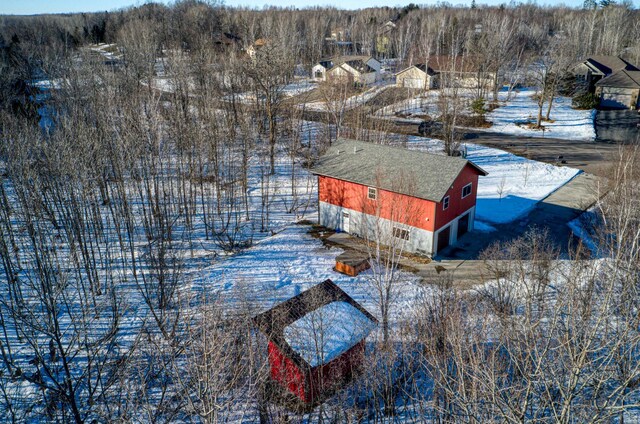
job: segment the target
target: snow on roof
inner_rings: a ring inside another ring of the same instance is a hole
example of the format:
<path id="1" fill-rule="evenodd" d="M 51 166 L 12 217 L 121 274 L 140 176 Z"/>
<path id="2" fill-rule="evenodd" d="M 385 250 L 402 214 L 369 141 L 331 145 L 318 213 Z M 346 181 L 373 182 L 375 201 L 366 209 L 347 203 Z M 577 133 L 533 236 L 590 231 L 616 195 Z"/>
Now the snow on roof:
<path id="1" fill-rule="evenodd" d="M 347 350 L 365 337 L 377 324 L 377 319 L 368 312 L 331 280 L 327 279 L 323 282 L 312 287 L 260 314 L 252 318 L 255 324 L 280 350 L 300 367 L 314 366 L 318 363 L 318 356 L 326 362 L 343 351 L 336 346 L 337 340 L 342 340 L 340 345 Z M 308 322 L 317 323 L 323 317 L 332 318 L 336 323 L 338 330 L 325 326 L 321 333 L 327 341 L 334 340 L 333 344 L 326 345 L 320 350 L 312 350 L 313 354 L 318 353 L 315 358 L 301 354 L 309 351 L 309 337 L 303 338 L 305 332 L 300 330 L 305 328 L 313 330 L 313 326 L 304 325 Z M 322 308 L 333 303 L 345 303 L 358 312 L 367 322 L 363 323 L 359 315 L 349 311 L 348 317 L 351 327 L 344 325 L 344 314 L 336 313 L 332 314 L 334 306 L 326 310 Z M 308 341 L 301 344 L 298 339 Z M 334 335 L 327 339 L 328 334 Z M 285 337 L 285 328 L 287 333 Z"/>
<path id="2" fill-rule="evenodd" d="M 303 316 L 284 328 L 284 338 L 291 348 L 303 358 L 312 367 L 328 363 L 353 347 L 362 340 L 375 328 L 376 324 L 355 307 L 345 301 L 336 301 L 325 305 Z"/>

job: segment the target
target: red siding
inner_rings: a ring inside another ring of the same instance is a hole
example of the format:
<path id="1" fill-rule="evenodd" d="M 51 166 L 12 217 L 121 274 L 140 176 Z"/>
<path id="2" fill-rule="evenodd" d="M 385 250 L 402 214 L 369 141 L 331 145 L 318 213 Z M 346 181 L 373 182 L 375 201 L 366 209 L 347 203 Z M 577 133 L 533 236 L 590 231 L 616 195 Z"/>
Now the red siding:
<path id="1" fill-rule="evenodd" d="M 363 340 L 356 345 L 329 363 L 313 368 L 304 372 L 289 358 L 284 355 L 273 342 L 269 342 L 268 347 L 269 358 L 271 369 L 271 377 L 290 392 L 306 403 L 312 403 L 318 400 L 322 400 L 324 396 L 339 388 L 341 384 L 350 379 L 355 371 L 359 370 L 364 360 L 365 346 L 365 341 Z"/>
<path id="2" fill-rule="evenodd" d="M 312 401 L 319 395 L 321 399 L 325 393 L 330 393 L 346 381 L 350 380 L 354 372 L 360 369 L 364 359 L 365 347 L 365 340 L 362 341 L 330 362 L 321 366 L 317 366 L 311 370 L 309 383 Z"/>
<path id="3" fill-rule="evenodd" d="M 271 370 L 271 377 L 292 393 L 298 397 L 304 402 L 310 401 L 310 396 L 305 390 L 305 375 L 296 364 L 282 353 L 274 343 L 270 341 L 268 345 L 268 353 Z"/>
<path id="4" fill-rule="evenodd" d="M 435 229 L 438 230 L 472 207 L 476 204 L 477 188 L 479 175 L 477 170 L 468 164 L 461 172 L 454 182 L 453 187 L 448 190 L 447 194 L 450 198 L 450 203 L 447 210 L 443 210 L 441 203 L 436 206 Z M 462 199 L 462 188 L 469 183 L 472 183 L 472 190 L 470 195 Z"/>
<path id="5" fill-rule="evenodd" d="M 434 232 L 434 215 L 436 207 L 434 202 L 378 189 L 377 200 L 368 199 L 368 187 L 363 185 L 348 182 L 324 176 L 319 176 L 319 200 L 324 202 L 372 215 L 376 215 L 379 209 L 379 217 Z"/>

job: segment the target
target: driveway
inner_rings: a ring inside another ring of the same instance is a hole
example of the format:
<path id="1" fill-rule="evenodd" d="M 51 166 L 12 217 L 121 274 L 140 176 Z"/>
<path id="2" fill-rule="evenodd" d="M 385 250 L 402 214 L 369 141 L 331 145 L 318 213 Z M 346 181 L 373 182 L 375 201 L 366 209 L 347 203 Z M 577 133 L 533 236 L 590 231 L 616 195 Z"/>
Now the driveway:
<path id="1" fill-rule="evenodd" d="M 600 198 L 606 193 L 606 180 L 591 174 L 581 173 L 564 185 L 539 202 L 527 216 L 508 224 L 494 225 L 496 231 L 489 233 L 480 233 L 475 231 L 467 234 L 460 239 L 457 245 L 447 249 L 432 262 L 433 271 L 450 272 L 457 283 L 466 286 L 482 282 L 482 277 L 485 272 L 483 262 L 477 259 L 480 252 L 493 243 L 497 242 L 505 243 L 520 237 L 531 229 L 547 230 L 552 242 L 556 245 L 560 252 L 562 258 L 568 258 L 571 249 L 577 241 L 567 224 L 588 209 Z"/>
<path id="2" fill-rule="evenodd" d="M 429 263 L 414 260 L 410 257 L 402 257 L 400 265 L 420 276 L 427 283 L 435 281 L 440 276 L 450 276 L 459 288 L 468 288 L 484 282 L 487 274 L 483 261 L 478 260 L 479 253 L 494 242 L 506 243 L 519 237 L 531 228 L 547 229 L 553 243 L 559 248 L 562 257 L 568 257 L 571 246 L 576 240 L 567 224 L 593 205 L 604 193 L 604 180 L 591 174 L 582 173 L 539 202 L 527 216 L 508 224 L 494 225 L 496 231 L 488 233 L 474 231 L 463 236 L 455 246 L 449 247 Z M 345 233 L 336 233 L 327 240 L 346 249 L 366 252 L 365 247 L 356 239 Z"/>
<path id="3" fill-rule="evenodd" d="M 488 146 L 508 151 L 514 154 L 538 161 L 560 165 L 564 165 L 583 170 L 588 173 L 606 177 L 615 163 L 620 154 L 620 146 L 615 143 L 608 143 L 589 141 L 569 140 L 545 137 L 546 138 L 516 136 L 486 131 L 467 132 L 465 139 L 469 142 Z M 557 159 L 562 156 L 561 161 Z"/>
<path id="4" fill-rule="evenodd" d="M 640 111 L 624 110 L 603 110 L 597 112 L 595 120 L 596 139 L 600 142 L 615 143 L 619 143 L 640 142 Z"/>

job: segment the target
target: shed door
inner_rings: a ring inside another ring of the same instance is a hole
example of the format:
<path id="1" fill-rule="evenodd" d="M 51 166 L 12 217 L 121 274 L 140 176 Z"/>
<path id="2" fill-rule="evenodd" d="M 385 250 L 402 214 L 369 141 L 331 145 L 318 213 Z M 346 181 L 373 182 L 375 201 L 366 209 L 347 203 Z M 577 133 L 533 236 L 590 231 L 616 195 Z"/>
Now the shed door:
<path id="1" fill-rule="evenodd" d="M 342 212 L 342 231 L 349 233 L 350 231 L 350 214 L 346 212 Z"/>
<path id="2" fill-rule="evenodd" d="M 468 232 L 469 222 L 469 213 L 467 213 L 467 214 L 460 218 L 458 222 L 458 229 L 457 238 L 461 238 L 460 237 Z"/>
<path id="3" fill-rule="evenodd" d="M 404 78 L 403 81 L 403 86 L 406 88 L 411 88 L 424 89 L 425 87 L 425 82 L 423 79 L 419 78 Z"/>
<path id="4" fill-rule="evenodd" d="M 450 232 L 451 227 L 449 226 L 439 232 L 438 235 L 437 248 L 437 252 L 435 253 L 439 252 L 449 246 Z"/>

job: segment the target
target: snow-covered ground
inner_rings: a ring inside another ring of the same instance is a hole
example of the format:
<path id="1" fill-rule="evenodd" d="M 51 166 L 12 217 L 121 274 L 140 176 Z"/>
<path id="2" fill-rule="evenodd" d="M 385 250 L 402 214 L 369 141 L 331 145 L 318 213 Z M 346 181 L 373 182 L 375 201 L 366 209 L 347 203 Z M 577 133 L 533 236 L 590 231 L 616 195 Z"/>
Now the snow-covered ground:
<path id="1" fill-rule="evenodd" d="M 264 311 L 329 278 L 375 316 L 379 316 L 377 306 L 375 290 L 371 282 L 373 271 L 369 270 L 355 277 L 350 277 L 333 271 L 335 259 L 344 250 L 337 248 L 327 248 L 317 239 L 308 234 L 309 225 L 290 225 L 278 234 L 259 241 L 250 248 L 241 253 L 224 259 L 213 265 L 198 272 L 194 279 L 193 288 L 225 297 L 231 302 L 241 299 L 248 301 L 259 311 Z M 408 316 L 416 299 L 426 289 L 418 283 L 419 278 L 406 272 L 398 272 L 398 284 L 394 294 L 397 298 L 390 312 L 396 322 L 404 316 Z"/>
<path id="2" fill-rule="evenodd" d="M 582 171 L 567 167 L 561 167 L 520 157 L 505 151 L 485 146 L 468 143 L 463 146 L 467 152 L 467 158 L 485 170 L 489 175 L 479 178 L 476 214 L 480 231 L 492 231 L 491 223 L 507 223 L 515 220 L 525 215 L 541 200 L 566 183 Z M 406 146 L 441 154 L 444 145 L 439 140 L 420 137 L 410 137 Z"/>
<path id="3" fill-rule="evenodd" d="M 367 90 L 349 98 L 344 103 L 344 110 L 350 110 L 363 104 L 370 100 L 384 90 L 389 85 L 382 81 Z M 332 109 L 325 101 L 319 101 L 315 102 L 307 103 L 304 106 L 306 110 L 317 111 L 326 111 Z M 342 109 L 342 102 L 334 102 L 333 108 L 338 108 Z"/>
<path id="4" fill-rule="evenodd" d="M 385 118 L 404 117 L 407 121 L 418 123 L 422 121 L 424 115 L 435 116 L 439 113 L 438 104 L 439 99 L 443 92 L 442 90 L 432 90 L 422 92 L 410 98 L 384 107 L 375 112 L 375 116 Z M 477 95 L 476 90 L 466 89 L 457 89 L 457 95 L 462 101 L 462 113 L 470 113 L 471 111 L 469 104 Z"/>
<path id="5" fill-rule="evenodd" d="M 295 96 L 312 90 L 317 88 L 317 84 L 313 80 L 307 79 L 299 79 L 285 86 L 283 89 L 284 95 L 290 97 Z"/>
<path id="6" fill-rule="evenodd" d="M 89 50 L 100 54 L 106 59 L 118 59 L 122 58 L 122 53 L 118 52 L 117 47 L 115 43 L 109 44 L 101 43 L 93 46 L 89 48 Z"/>
<path id="7" fill-rule="evenodd" d="M 543 122 L 544 133 L 540 130 L 529 129 L 524 124 L 535 122 L 538 110 L 537 102 L 532 98 L 536 93 L 535 89 L 527 88 L 512 93 L 512 97 L 502 106 L 496 109 L 487 115 L 487 120 L 493 122 L 492 131 L 508 134 L 538 137 L 544 136 L 574 140 L 595 140 L 594 120 L 595 116 L 595 110 L 576 110 L 571 107 L 571 98 L 561 96 L 555 97 L 550 117 L 553 122 Z M 507 93 L 504 91 L 500 93 L 500 100 L 505 102 Z M 542 112 L 546 114 L 547 103 Z"/>
<path id="8" fill-rule="evenodd" d="M 600 249 L 596 240 L 598 236 L 593 232 L 597 228 L 601 228 L 602 224 L 599 220 L 598 215 L 598 206 L 594 206 L 567 224 L 575 236 L 581 239 L 582 243 L 590 250 L 592 254 L 598 256 L 601 254 Z"/>
<path id="9" fill-rule="evenodd" d="M 505 90 L 499 92 L 499 99 L 501 106 L 487 114 L 486 119 L 494 124 L 489 131 L 506 134 L 539 137 L 543 136 L 573 140 L 595 140 L 594 120 L 595 116 L 595 110 L 578 110 L 571 108 L 571 98 L 560 96 L 556 97 L 551 111 L 550 118 L 553 122 L 544 122 L 545 131 L 527 128 L 526 124 L 534 122 L 538 111 L 537 103 L 533 97 L 537 93 L 531 87 L 511 92 L 511 97 L 507 98 L 509 93 Z M 421 122 L 423 114 L 433 116 L 438 114 L 438 99 L 440 95 L 440 90 L 432 90 L 418 95 L 414 97 L 385 107 L 377 111 L 375 115 L 379 117 L 390 118 L 401 116 L 412 122 Z M 462 113 L 471 113 L 469 106 L 472 99 L 477 95 L 475 90 L 467 89 L 459 89 L 458 94 L 464 103 Z M 547 105 L 542 109 L 545 114 Z"/>

